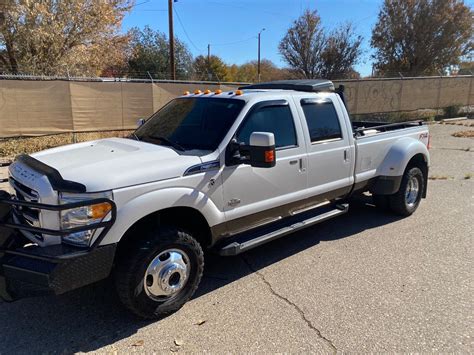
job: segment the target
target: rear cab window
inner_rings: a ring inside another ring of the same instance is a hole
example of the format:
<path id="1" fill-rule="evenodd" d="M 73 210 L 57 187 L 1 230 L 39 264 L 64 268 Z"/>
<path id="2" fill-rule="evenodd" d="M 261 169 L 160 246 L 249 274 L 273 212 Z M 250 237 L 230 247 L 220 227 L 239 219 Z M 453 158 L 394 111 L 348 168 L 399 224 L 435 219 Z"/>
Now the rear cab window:
<path id="1" fill-rule="evenodd" d="M 309 99 L 301 99 L 300 103 L 303 111 L 305 120 L 307 125 L 310 138 L 311 144 L 323 143 L 341 140 L 343 139 L 343 135 L 338 114 L 337 113 L 333 103 L 330 99 L 317 99 L 311 98 Z"/>

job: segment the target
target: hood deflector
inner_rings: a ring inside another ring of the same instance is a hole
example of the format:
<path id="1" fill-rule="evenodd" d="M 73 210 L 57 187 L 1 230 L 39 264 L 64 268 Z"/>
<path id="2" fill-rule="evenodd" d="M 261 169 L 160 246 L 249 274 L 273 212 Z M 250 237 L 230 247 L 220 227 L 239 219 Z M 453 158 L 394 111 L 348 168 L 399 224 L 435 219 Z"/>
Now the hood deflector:
<path id="1" fill-rule="evenodd" d="M 16 161 L 20 162 L 40 173 L 45 175 L 48 179 L 53 189 L 59 192 L 80 193 L 86 193 L 86 186 L 80 183 L 68 180 L 63 179 L 59 171 L 48 165 L 26 154 L 22 154 L 16 157 Z"/>

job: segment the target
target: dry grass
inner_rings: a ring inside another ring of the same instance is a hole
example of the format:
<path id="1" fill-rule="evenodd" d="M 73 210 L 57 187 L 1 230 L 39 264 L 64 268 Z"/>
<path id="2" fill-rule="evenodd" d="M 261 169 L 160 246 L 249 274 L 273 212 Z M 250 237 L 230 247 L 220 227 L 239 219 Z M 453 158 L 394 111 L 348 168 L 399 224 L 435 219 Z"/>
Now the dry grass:
<path id="1" fill-rule="evenodd" d="M 474 138 L 474 130 L 468 130 L 466 131 L 462 131 L 453 133 L 452 136 L 462 138 Z"/>
<path id="2" fill-rule="evenodd" d="M 447 180 L 454 179 L 453 177 L 444 175 L 431 175 L 433 176 L 429 176 L 429 180 Z"/>
<path id="3" fill-rule="evenodd" d="M 443 125 L 454 125 L 468 127 L 474 127 L 474 122 L 470 122 L 473 120 L 464 120 L 466 121 L 462 121 L 446 122 L 442 122 Z"/>
<path id="4" fill-rule="evenodd" d="M 65 134 L 61 134 L 38 137 L 27 137 L 6 139 L 0 140 L 0 158 L 3 160 L 13 159 L 17 154 L 29 154 L 46 149 L 60 146 L 74 143 L 74 137 L 72 133 L 67 133 Z M 118 137 L 127 137 L 132 131 L 110 131 L 107 132 L 76 133 L 76 142 L 84 142 L 103 138 Z"/>

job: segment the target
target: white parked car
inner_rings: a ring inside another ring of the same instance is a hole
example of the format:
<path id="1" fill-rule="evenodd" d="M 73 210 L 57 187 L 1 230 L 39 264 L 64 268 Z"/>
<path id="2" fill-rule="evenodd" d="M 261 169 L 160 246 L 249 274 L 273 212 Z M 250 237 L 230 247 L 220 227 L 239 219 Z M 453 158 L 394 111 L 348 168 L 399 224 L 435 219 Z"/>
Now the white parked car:
<path id="1" fill-rule="evenodd" d="M 59 294 L 104 279 L 113 273 L 120 298 L 129 309 L 142 317 L 155 318 L 175 311 L 191 298 L 200 282 L 204 266 L 204 249 L 226 255 L 235 255 L 295 231 L 346 213 L 349 207 L 349 196 L 370 190 L 377 205 L 403 216 L 412 214 L 426 195 L 429 162 L 427 126 L 419 122 L 388 124 L 365 122 L 351 122 L 344 103 L 343 88 L 335 89 L 332 82 L 325 80 L 299 80 L 255 84 L 230 92 L 194 92 L 173 100 L 153 115 L 127 139 L 106 139 L 70 145 L 18 157 L 9 168 L 9 180 L 15 194 L 0 193 L 0 242 L 2 246 L 0 292 L 6 301 L 46 293 Z"/>

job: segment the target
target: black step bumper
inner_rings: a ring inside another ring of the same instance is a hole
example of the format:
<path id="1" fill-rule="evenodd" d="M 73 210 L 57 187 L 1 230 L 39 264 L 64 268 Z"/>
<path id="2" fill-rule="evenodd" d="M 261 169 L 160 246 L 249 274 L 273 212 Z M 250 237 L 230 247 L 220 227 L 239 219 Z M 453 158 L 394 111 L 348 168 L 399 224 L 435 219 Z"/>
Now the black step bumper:
<path id="1" fill-rule="evenodd" d="M 52 294 L 58 295 L 98 281 L 107 277 L 110 273 L 113 265 L 116 248 L 116 244 L 98 246 L 98 241 L 88 249 L 80 248 L 63 244 L 44 247 L 33 245 L 21 234 L 20 230 L 49 234 L 63 235 L 66 231 L 55 231 L 15 224 L 12 220 L 12 205 L 31 205 L 35 208 L 54 209 L 75 208 L 77 204 L 54 206 L 13 201 L 7 193 L 0 191 L 0 298 L 6 301 L 13 301 L 21 298 Z M 113 205 L 112 217 L 110 221 L 98 223 L 91 227 L 85 228 L 102 227 L 105 228 L 97 240 L 100 240 L 113 223 L 115 219 L 115 205 L 112 201 L 106 200 Z M 80 205 L 86 205 L 91 203 L 86 201 Z M 68 231 L 73 232 L 79 229 L 75 228 Z M 96 199 L 91 202 L 101 201 Z"/>
<path id="2" fill-rule="evenodd" d="M 0 297 L 5 301 L 12 301 L 23 298 L 51 294 L 58 295 L 93 283 L 108 277 L 111 271 L 115 254 L 116 244 L 96 248 L 90 251 L 78 251 L 73 248 L 60 245 L 48 247 L 38 247 L 34 246 L 9 250 L 4 248 L 0 254 Z"/>

